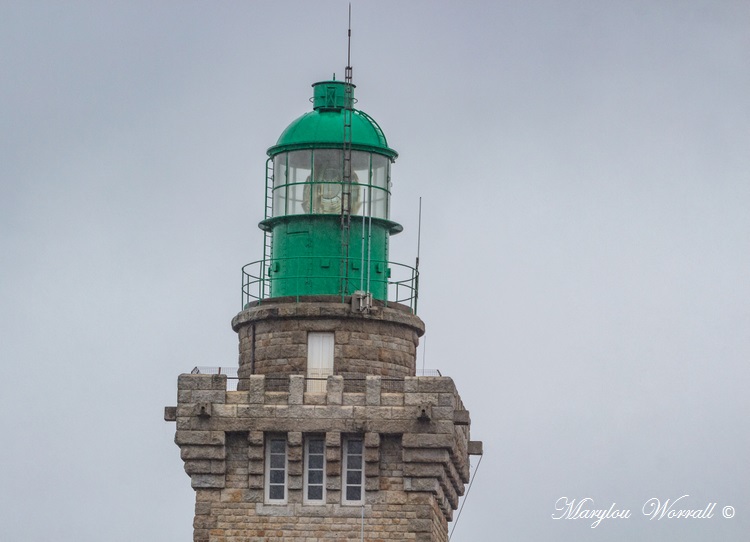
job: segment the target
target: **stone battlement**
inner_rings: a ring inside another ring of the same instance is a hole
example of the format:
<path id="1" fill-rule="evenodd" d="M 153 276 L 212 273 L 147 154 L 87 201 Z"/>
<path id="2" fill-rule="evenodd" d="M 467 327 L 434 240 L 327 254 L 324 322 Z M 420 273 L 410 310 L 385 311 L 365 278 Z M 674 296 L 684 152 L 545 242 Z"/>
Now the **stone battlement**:
<path id="1" fill-rule="evenodd" d="M 451 379 L 447 377 L 405 377 L 394 387 L 394 379 L 367 375 L 363 391 L 345 392 L 345 378 L 339 375 L 328 376 L 324 391 L 305 392 L 306 380 L 303 375 L 289 375 L 287 390 L 268 389 L 265 375 L 251 375 L 246 380 L 246 391 L 226 391 L 227 375 L 182 374 L 178 381 L 178 406 L 166 408 L 165 419 L 178 422 L 175 441 L 180 447 L 186 470 L 199 494 L 216 501 L 215 505 L 203 504 L 196 508 L 215 518 L 222 516 L 222 503 L 245 503 L 259 516 L 271 515 L 299 519 L 320 517 L 333 518 L 358 517 L 361 508 L 342 505 L 342 438 L 360 435 L 364 443 L 365 513 L 375 525 L 388 526 L 388 504 L 421 503 L 422 509 L 408 530 L 425 533 L 424 540 L 434 540 L 434 522 L 443 525 L 450 520 L 469 479 L 469 453 L 477 453 L 482 444 L 469 441 L 469 417 Z M 285 434 L 288 444 L 289 499 L 282 505 L 264 502 L 264 448 L 268 435 Z M 325 437 L 326 501 L 318 506 L 305 505 L 303 497 L 303 439 L 311 433 Z M 247 522 L 242 531 L 252 537 Z M 284 538 L 297 536 L 291 532 L 284 534 Z"/>

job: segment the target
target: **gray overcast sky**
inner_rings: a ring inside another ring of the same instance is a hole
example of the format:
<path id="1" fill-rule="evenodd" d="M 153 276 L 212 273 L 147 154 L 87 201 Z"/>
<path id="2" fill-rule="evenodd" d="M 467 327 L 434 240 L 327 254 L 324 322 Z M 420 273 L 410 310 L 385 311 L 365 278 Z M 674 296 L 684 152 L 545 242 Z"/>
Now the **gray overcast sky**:
<path id="1" fill-rule="evenodd" d="M 416 251 L 418 197 L 423 197 L 420 316 L 427 322 L 424 363 L 454 378 L 472 415 L 472 437 L 484 441 L 485 455 L 453 540 L 746 541 L 750 526 L 750 280 L 750 3 L 743 1 L 355 2 L 352 51 L 358 105 L 380 123 L 399 158 L 394 166 L 393 217 L 406 227 L 391 243 L 394 260 L 412 264 Z M 261 256 L 265 152 L 291 120 L 310 109 L 311 83 L 342 74 L 346 59 L 347 2 L 29 2 L 4 2 L 0 7 L 0 304 L 2 383 L 0 402 L 3 539 L 22 541 L 186 541 L 192 537 L 193 493 L 161 408 L 176 403 L 176 376 L 196 365 L 236 365 L 237 340 L 228 322 L 240 310 L 240 266 Z M 584 520 L 552 520 L 556 500 L 562 496 L 632 509 L 632 519 L 603 521 L 595 530 Z M 640 512 L 648 498 L 675 499 L 686 494 L 689 508 L 717 502 L 714 519 L 649 521 Z M 721 509 L 731 504 L 735 518 L 723 519 Z"/>

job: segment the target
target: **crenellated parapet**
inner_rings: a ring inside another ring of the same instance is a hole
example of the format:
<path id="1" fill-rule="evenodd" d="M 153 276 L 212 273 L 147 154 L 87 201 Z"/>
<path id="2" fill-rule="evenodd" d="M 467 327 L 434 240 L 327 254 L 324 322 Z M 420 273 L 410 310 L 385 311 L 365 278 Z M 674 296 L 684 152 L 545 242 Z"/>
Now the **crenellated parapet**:
<path id="1" fill-rule="evenodd" d="M 363 488 L 366 522 L 377 524 L 389 515 L 389 503 L 421 502 L 422 522 L 413 524 L 424 530 L 435 521 L 430 510 L 440 510 L 441 522 L 449 522 L 469 479 L 469 448 L 477 445 L 469 440 L 469 417 L 451 379 L 447 377 L 408 377 L 401 379 L 367 376 L 359 391 L 346 391 L 349 383 L 340 374 L 328 377 L 324 391 L 306 392 L 306 378 L 302 375 L 289 375 L 286 389 L 280 392 L 277 385 L 267 388 L 265 375 L 249 375 L 245 391 L 226 391 L 227 375 L 184 375 L 178 378 L 178 407 L 167 409 L 167 418 L 177 422 L 176 440 L 194 489 L 218 491 L 216 504 L 210 506 L 211 514 L 222 515 L 223 503 L 253 503 L 254 514 L 277 513 L 284 517 L 349 516 L 353 509 L 342 500 L 346 451 L 342 449 L 348 438 L 356 437 L 362 441 Z M 309 506 L 305 504 L 304 486 L 306 463 L 305 439 L 309 435 L 320 435 L 325 447 L 324 475 L 325 501 Z M 284 437 L 286 462 L 284 474 L 288 495 L 283 504 L 274 505 L 267 502 L 268 454 L 269 436 Z M 242 450 L 237 461 L 237 447 Z"/>

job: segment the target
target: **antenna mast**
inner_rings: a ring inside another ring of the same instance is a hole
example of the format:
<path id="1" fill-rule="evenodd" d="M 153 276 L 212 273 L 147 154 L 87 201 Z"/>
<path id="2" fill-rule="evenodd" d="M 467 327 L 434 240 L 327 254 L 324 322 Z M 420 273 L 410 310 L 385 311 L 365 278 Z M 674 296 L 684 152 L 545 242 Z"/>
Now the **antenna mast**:
<path id="1" fill-rule="evenodd" d="M 347 55 L 347 65 L 345 69 L 345 82 L 351 85 L 352 81 L 351 53 L 351 3 L 349 3 L 348 20 L 348 32 Z"/>

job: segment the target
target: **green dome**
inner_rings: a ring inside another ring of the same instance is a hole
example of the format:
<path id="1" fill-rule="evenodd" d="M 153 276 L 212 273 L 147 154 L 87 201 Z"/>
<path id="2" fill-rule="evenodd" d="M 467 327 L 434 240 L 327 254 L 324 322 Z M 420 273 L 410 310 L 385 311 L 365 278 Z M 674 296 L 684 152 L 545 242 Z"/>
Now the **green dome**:
<path id="1" fill-rule="evenodd" d="M 346 88 L 346 83 L 338 81 L 325 81 L 313 84 L 314 92 L 313 102 L 314 110 L 303 115 L 292 122 L 280 136 L 275 146 L 268 149 L 267 154 L 271 156 L 285 151 L 314 148 L 342 148 L 344 140 L 344 127 Z M 351 125 L 352 133 L 351 137 L 352 149 L 375 152 L 386 155 L 393 159 L 397 157 L 396 151 L 388 147 L 386 138 L 378 123 L 363 111 L 352 109 Z M 353 102 L 353 84 L 351 96 Z"/>

